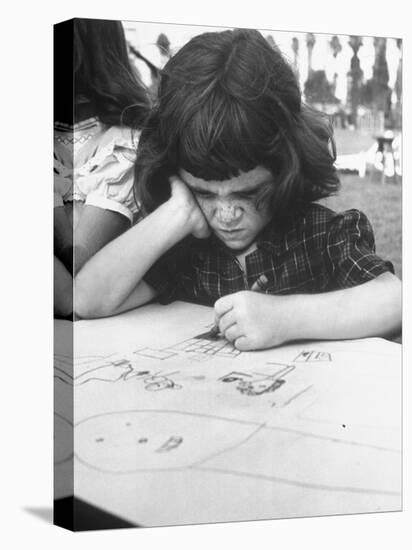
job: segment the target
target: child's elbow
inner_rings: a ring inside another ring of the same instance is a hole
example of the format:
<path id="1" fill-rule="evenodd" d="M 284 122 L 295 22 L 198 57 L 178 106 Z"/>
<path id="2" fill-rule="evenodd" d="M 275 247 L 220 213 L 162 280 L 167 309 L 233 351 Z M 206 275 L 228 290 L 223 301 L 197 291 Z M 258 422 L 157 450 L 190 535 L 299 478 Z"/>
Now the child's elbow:
<path id="1" fill-rule="evenodd" d="M 388 334 L 397 334 L 400 332 L 402 323 L 402 283 L 396 276 L 391 273 L 385 273 L 376 279 L 381 283 L 383 283 L 383 287 L 380 292 L 381 296 L 383 317 L 386 321 L 386 326 Z"/>
<path id="2" fill-rule="evenodd" d="M 74 307 L 74 311 L 76 318 L 85 319 L 89 319 L 101 317 L 102 315 L 98 307 L 90 301 L 85 293 L 81 291 L 80 292 L 76 290 L 75 294 Z"/>
<path id="3" fill-rule="evenodd" d="M 395 275 L 391 273 L 385 273 L 378 278 L 384 282 L 386 289 L 386 293 L 388 297 L 393 304 L 395 310 L 401 313 L 402 309 L 402 284 L 399 278 Z"/>
<path id="4" fill-rule="evenodd" d="M 395 314 L 395 321 L 397 325 L 397 329 L 400 330 L 402 322 L 402 283 L 396 276 L 392 276 L 392 291 L 394 304 Z"/>
<path id="5" fill-rule="evenodd" d="M 86 282 L 84 281 L 82 277 L 77 276 L 75 280 L 74 305 L 74 312 L 77 318 L 84 319 L 91 319 L 103 317 L 110 315 L 110 313 L 105 306 L 103 299 L 99 298 Z"/>

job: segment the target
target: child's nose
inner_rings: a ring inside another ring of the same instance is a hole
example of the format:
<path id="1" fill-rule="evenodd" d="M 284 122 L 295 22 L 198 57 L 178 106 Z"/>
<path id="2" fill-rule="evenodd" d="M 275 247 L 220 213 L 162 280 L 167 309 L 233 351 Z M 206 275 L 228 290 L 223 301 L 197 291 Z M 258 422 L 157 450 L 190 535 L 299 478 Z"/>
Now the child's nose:
<path id="1" fill-rule="evenodd" d="M 216 217 L 219 223 L 229 224 L 235 222 L 239 220 L 242 214 L 242 207 L 234 203 L 219 202 L 216 207 Z"/>

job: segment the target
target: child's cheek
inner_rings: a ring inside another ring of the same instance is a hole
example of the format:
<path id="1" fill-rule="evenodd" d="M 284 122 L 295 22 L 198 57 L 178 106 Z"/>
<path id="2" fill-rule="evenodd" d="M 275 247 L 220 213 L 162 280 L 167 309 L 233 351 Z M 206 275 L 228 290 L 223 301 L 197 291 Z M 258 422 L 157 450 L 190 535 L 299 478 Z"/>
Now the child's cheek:
<path id="1" fill-rule="evenodd" d="M 256 213 L 257 211 L 257 205 L 255 200 L 251 199 L 247 199 L 243 201 L 242 202 L 242 206 L 244 211 L 250 213 Z"/>
<path id="2" fill-rule="evenodd" d="M 214 209 L 215 209 L 214 203 L 209 200 L 200 198 L 197 198 L 197 201 L 200 208 L 202 212 L 207 219 L 209 219 L 212 217 Z"/>
<path id="3" fill-rule="evenodd" d="M 265 211 L 264 213 L 265 208 L 259 208 L 255 200 L 251 199 L 246 199 L 241 202 L 241 207 L 245 216 L 254 218 L 259 217 L 259 218 L 265 215 Z"/>

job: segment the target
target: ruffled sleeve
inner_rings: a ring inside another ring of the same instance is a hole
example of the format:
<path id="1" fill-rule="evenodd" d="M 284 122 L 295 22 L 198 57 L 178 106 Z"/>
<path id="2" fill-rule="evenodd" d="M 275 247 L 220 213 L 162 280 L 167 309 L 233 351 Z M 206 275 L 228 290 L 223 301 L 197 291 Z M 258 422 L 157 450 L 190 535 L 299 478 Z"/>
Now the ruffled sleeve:
<path id="1" fill-rule="evenodd" d="M 372 227 L 365 214 L 357 210 L 348 210 L 333 217 L 329 223 L 327 238 L 327 258 L 335 288 L 348 288 L 368 281 L 386 272 L 395 272 L 392 263 L 381 259 L 376 253 L 374 236 Z"/>
<path id="2" fill-rule="evenodd" d="M 140 209 L 135 200 L 133 191 L 134 179 L 134 165 L 139 134 L 129 128 L 110 127 L 104 134 L 92 156 L 81 166 L 75 166 L 73 182 L 74 191 L 73 195 L 74 199 L 84 200 L 86 205 L 91 205 L 117 212 L 127 217 L 131 223 L 136 219 Z"/>

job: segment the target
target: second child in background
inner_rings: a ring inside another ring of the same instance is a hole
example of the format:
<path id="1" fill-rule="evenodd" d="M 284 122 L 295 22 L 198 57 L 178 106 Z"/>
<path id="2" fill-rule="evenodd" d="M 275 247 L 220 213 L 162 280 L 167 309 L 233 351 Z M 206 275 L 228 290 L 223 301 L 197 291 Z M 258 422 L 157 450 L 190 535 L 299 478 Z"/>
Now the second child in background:
<path id="1" fill-rule="evenodd" d="M 55 314 L 66 316 L 71 313 L 72 304 L 71 287 L 72 273 L 76 273 L 85 262 L 104 245 L 130 227 L 138 219 L 139 211 L 133 191 L 136 150 L 142 126 L 150 107 L 148 93 L 130 64 L 122 22 L 86 19 L 75 19 L 69 31 L 73 33 L 73 53 L 68 46 L 71 36 L 67 33 L 55 35 L 55 83 L 54 185 Z M 73 68 L 64 54 L 66 50 L 73 56 L 74 88 L 74 113 L 70 93 L 62 88 L 73 84 L 70 72 Z"/>

